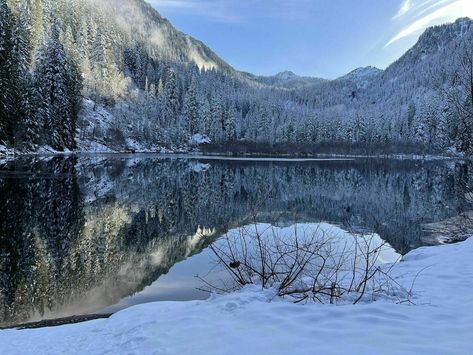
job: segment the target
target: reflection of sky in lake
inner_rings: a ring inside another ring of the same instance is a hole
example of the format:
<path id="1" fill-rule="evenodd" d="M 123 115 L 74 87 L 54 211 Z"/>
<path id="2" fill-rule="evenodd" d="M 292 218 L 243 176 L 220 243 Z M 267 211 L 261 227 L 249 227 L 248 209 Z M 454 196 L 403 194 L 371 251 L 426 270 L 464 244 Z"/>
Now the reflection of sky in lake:
<path id="1" fill-rule="evenodd" d="M 268 223 L 283 229 L 295 223 L 316 223 L 322 221 L 341 229 L 369 233 L 375 232 L 401 254 L 418 247 L 436 242 L 425 231 L 424 224 L 444 221 L 472 208 L 465 198 L 465 183 L 470 177 L 470 165 L 454 161 L 408 161 L 373 159 L 331 160 L 226 159 L 194 156 L 115 155 L 107 156 L 51 157 L 46 158 L 24 157 L 9 163 L 0 163 L 0 325 L 98 312 L 118 303 L 120 308 L 130 304 L 160 300 L 179 300 L 204 298 L 208 295 L 195 290 L 199 285 L 196 274 L 203 276 L 208 270 L 211 256 L 205 249 L 213 239 L 194 237 L 199 226 L 205 226 L 220 234 L 251 222 L 256 209 L 259 223 Z M 391 258 L 382 254 L 383 261 Z"/>
<path id="2" fill-rule="evenodd" d="M 219 282 L 226 280 L 228 276 L 225 272 L 216 270 L 214 253 L 207 247 L 201 253 L 174 265 L 169 272 L 137 294 L 125 298 L 118 303 L 102 311 L 105 313 L 114 312 L 134 305 L 157 301 L 177 301 L 202 300 L 209 297 L 209 293 L 199 289 L 205 286 L 197 275 L 212 283 Z M 376 234 L 365 235 L 351 234 L 337 226 L 325 223 L 304 223 L 283 227 L 277 227 L 267 224 L 250 225 L 230 230 L 227 235 L 231 237 L 236 237 L 243 231 L 249 235 L 254 235 L 256 230 L 264 236 L 276 235 L 280 237 L 289 239 L 296 235 L 300 238 L 308 237 L 314 235 L 324 238 L 330 238 L 340 250 L 346 248 L 348 254 L 353 253 L 354 247 L 354 238 L 358 238 L 359 242 L 369 241 L 370 250 L 382 246 L 378 260 L 378 264 L 393 263 L 398 262 L 401 256 L 392 247 L 387 244 Z M 220 243 L 219 239 L 215 243 Z"/>

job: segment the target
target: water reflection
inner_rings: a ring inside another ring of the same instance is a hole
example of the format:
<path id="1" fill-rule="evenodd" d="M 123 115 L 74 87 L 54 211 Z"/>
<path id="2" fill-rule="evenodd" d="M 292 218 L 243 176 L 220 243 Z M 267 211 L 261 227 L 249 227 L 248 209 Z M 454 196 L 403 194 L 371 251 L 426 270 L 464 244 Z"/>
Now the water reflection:
<path id="1" fill-rule="evenodd" d="M 54 317 L 96 312 L 142 290 L 167 272 L 178 262 L 200 252 L 217 236 L 235 227 L 247 224 L 257 215 L 258 221 L 283 226 L 295 223 L 325 221 L 354 232 L 376 232 L 401 254 L 428 242 L 421 224 L 442 221 L 469 209 L 464 187 L 469 177 L 468 166 L 461 163 L 381 160 L 272 162 L 268 161 L 238 161 L 140 156 L 85 157 L 48 158 L 27 158 L 1 165 L 0 182 L 0 325 Z M 166 294 L 167 300 L 192 297 L 191 292 Z M 152 294 L 145 297 L 146 301 L 160 299 Z"/>

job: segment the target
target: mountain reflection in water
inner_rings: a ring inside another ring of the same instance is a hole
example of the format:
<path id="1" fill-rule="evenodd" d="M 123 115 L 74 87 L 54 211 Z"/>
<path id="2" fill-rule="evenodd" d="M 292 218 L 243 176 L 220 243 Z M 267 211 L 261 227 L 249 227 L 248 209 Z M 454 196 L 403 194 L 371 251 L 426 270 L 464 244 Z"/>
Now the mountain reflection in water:
<path id="1" fill-rule="evenodd" d="M 138 294 L 132 303 L 166 299 L 188 299 L 205 297 L 189 285 L 180 287 L 178 275 L 182 267 L 187 278 L 190 270 L 197 275 L 210 267 L 205 253 L 192 259 L 219 236 L 229 230 L 252 222 L 256 214 L 258 221 L 280 226 L 293 224 L 326 222 L 354 232 L 375 232 L 401 254 L 430 242 L 422 229 L 422 224 L 441 221 L 470 209 L 464 196 L 470 168 L 466 164 L 446 161 L 402 161 L 377 159 L 321 161 L 262 161 L 224 160 L 188 157 L 138 156 L 116 156 L 84 157 L 24 158 L 0 165 L 0 326 L 42 319 L 97 312 L 114 305 L 120 309 L 133 296 L 154 283 L 154 288 L 176 263 L 188 259 L 163 279 L 171 286 L 166 293 L 161 286 L 160 291 Z"/>

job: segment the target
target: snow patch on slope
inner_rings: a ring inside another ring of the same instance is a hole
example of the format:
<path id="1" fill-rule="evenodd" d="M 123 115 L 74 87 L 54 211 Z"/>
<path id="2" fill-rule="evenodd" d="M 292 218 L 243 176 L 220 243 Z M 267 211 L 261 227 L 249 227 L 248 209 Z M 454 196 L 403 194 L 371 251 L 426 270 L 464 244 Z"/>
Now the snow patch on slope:
<path id="1" fill-rule="evenodd" d="M 346 75 L 337 80 L 346 80 L 354 82 L 358 88 L 366 88 L 376 76 L 383 72 L 383 71 L 375 67 L 369 66 L 368 67 L 358 68 L 354 70 Z"/>
<path id="2" fill-rule="evenodd" d="M 165 147 L 155 143 L 147 142 L 133 132 L 132 127 L 126 127 L 120 117 L 120 115 L 132 115 L 127 105 L 122 102 L 117 104 L 115 108 L 119 113 L 117 117 L 112 110 L 96 103 L 89 99 L 83 101 L 82 108 L 78 120 L 78 129 L 76 134 L 77 152 L 86 153 L 111 153 L 115 152 L 136 153 L 185 153 L 197 149 L 201 145 L 211 143 L 210 139 L 206 135 L 196 134 L 190 137 L 187 143 L 182 146 L 177 146 Z M 50 149 L 45 149 L 43 153 L 55 153 Z"/>
<path id="3" fill-rule="evenodd" d="M 211 143 L 211 140 L 205 135 L 200 134 L 196 134 L 192 136 L 191 136 L 188 143 L 192 146 L 196 146 L 200 145 L 207 144 Z"/>
<path id="4" fill-rule="evenodd" d="M 82 152 L 107 153 L 113 152 L 114 151 L 107 146 L 104 138 L 107 132 L 114 125 L 116 118 L 102 106 L 98 105 L 92 100 L 87 99 L 83 101 L 82 109 L 79 115 L 78 124 L 79 128 L 76 137 L 77 151 Z"/>

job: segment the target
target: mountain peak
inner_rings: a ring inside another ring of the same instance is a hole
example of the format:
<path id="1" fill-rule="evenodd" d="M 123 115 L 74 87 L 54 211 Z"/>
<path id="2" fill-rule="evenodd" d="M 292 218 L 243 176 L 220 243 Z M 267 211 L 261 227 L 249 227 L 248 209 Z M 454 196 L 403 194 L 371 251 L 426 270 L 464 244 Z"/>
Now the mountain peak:
<path id="1" fill-rule="evenodd" d="M 371 66 L 362 67 L 355 69 L 349 73 L 337 79 L 338 80 L 345 80 L 354 82 L 357 86 L 363 88 L 367 86 L 372 79 L 382 72 L 382 70 L 378 68 Z"/>
<path id="2" fill-rule="evenodd" d="M 300 77 L 293 72 L 288 70 L 276 74 L 275 77 L 282 80 L 289 80 L 297 78 L 299 78 Z"/>
<path id="3" fill-rule="evenodd" d="M 455 22 L 430 27 L 420 36 L 419 41 L 420 43 L 427 38 L 432 37 L 437 37 L 441 36 L 445 37 L 444 39 L 448 40 L 456 36 L 461 36 L 469 30 L 473 25 L 473 20 L 467 17 L 457 19 Z"/>
<path id="4" fill-rule="evenodd" d="M 401 71 L 408 67 L 413 67 L 417 63 L 421 63 L 439 53 L 443 53 L 446 55 L 450 52 L 456 50 L 457 42 L 464 41 L 466 37 L 471 38 L 471 33 L 473 29 L 473 20 L 466 17 L 458 19 L 453 23 L 439 25 L 428 28 L 419 38 L 416 44 L 410 49 L 399 59 L 387 68 L 386 71 L 391 73 Z M 466 39 L 468 42 L 472 39 Z"/>

